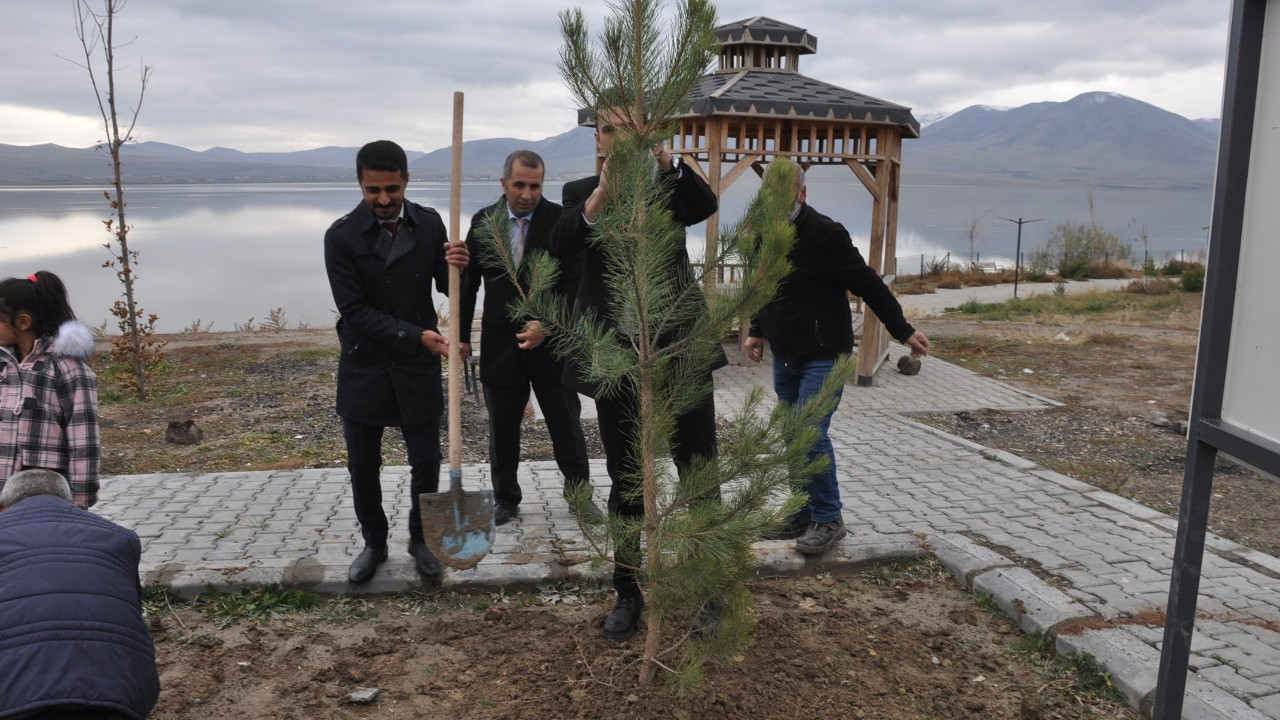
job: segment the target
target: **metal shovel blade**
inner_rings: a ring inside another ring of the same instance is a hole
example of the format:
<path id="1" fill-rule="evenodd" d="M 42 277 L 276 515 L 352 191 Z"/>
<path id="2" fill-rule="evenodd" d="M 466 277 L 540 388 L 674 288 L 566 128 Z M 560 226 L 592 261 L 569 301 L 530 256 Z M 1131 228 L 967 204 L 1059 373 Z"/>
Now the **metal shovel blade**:
<path id="1" fill-rule="evenodd" d="M 468 569 L 474 567 L 491 549 L 495 534 L 492 491 L 462 491 L 460 473 L 456 479 L 450 470 L 450 491 L 418 495 L 424 541 L 441 563 L 453 569 Z"/>

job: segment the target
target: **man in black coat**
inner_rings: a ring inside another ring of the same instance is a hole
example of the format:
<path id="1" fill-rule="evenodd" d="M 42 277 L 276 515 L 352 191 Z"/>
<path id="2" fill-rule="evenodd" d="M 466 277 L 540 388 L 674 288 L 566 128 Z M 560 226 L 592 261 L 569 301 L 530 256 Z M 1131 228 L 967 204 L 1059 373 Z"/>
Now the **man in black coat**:
<path id="1" fill-rule="evenodd" d="M 440 468 L 439 419 L 443 409 L 440 358 L 448 353 L 448 341 L 438 331 L 431 286 L 433 278 L 442 294 L 448 292 L 448 264 L 465 269 L 469 257 L 464 241 L 449 242 L 438 212 L 403 199 L 409 178 L 406 154 L 397 144 L 385 140 L 368 143 L 357 152 L 357 175 L 364 201 L 332 225 L 325 235 L 325 266 L 340 319 L 337 325 L 341 346 L 337 387 L 337 411 L 343 422 L 355 511 L 365 546 L 348 571 L 352 584 L 367 583 L 387 556 L 389 525 L 382 503 L 380 475 L 383 428 L 399 427 L 406 442 L 410 474 L 409 551 L 424 582 L 437 582 L 441 567 L 423 542 L 418 494 L 437 492 Z"/>
<path id="2" fill-rule="evenodd" d="M 775 391 L 781 403 L 802 405 L 820 389 L 838 356 L 853 351 L 852 315 L 847 291 L 862 298 L 894 338 L 910 346 L 914 358 L 929 354 L 930 340 L 906 320 L 900 304 L 875 270 L 867 265 L 844 226 L 808 207 L 804 170 L 797 167 L 793 221 L 797 237 L 788 257 L 793 269 L 780 283 L 776 296 L 754 319 L 744 345 L 753 361 L 760 362 L 766 338 L 772 350 Z M 828 550 L 845 535 L 833 447 L 827 433 L 834 409 L 819 422 L 819 436 L 810 450 L 810 458 L 825 454 L 829 461 L 825 470 L 811 478 L 805 487 L 810 501 L 788 521 L 779 538 L 797 538 L 797 551 L 814 556 Z"/>
<path id="3" fill-rule="evenodd" d="M 581 252 L 583 267 L 576 298 L 578 308 L 608 323 L 612 302 L 607 285 L 607 264 L 604 250 L 592 239 L 595 224 L 606 204 L 607 165 L 599 175 L 568 182 L 563 189 L 564 211 L 551 236 L 552 254 L 565 259 Z M 642 501 L 636 497 L 635 479 L 640 476 L 642 460 L 636 453 L 639 428 L 635 411 L 638 401 L 633 391 L 622 390 L 607 396 L 581 377 L 577 365 L 571 360 L 566 365 L 565 384 L 595 399 L 600 433 L 611 483 L 608 512 L 636 518 L 644 514 Z M 718 210 L 718 199 L 706 182 L 686 167 L 662 143 L 654 152 L 662 182 L 669 184 L 668 208 L 674 221 L 685 227 L 702 222 Z M 618 596 L 617 605 L 604 622 L 604 637 L 621 642 L 633 635 L 644 603 L 635 575 L 642 559 L 638 538 L 623 538 L 616 542 L 613 583 Z M 715 406 L 712 392 L 708 392 L 704 401 L 676 419 L 671 445 L 674 462 L 681 473 L 696 456 L 712 456 L 716 453 Z M 597 120 L 596 140 L 598 152 L 606 155 L 616 128 L 623 120 L 620 113 L 605 110 Z M 685 282 L 694 283 L 694 274 L 683 243 L 671 259 L 671 273 Z M 711 371 L 728 363 L 723 352 L 706 371 L 704 382 L 711 386 Z M 693 293 L 699 302 L 702 294 Z"/>
<path id="4" fill-rule="evenodd" d="M 561 215 L 561 206 L 542 197 L 545 166 L 541 157 L 530 150 L 517 150 L 506 158 L 501 181 L 503 197 L 474 216 L 466 240 L 471 259 L 462 281 L 461 353 L 467 356 L 477 295 L 482 283 L 485 289 L 481 333 L 480 375 L 489 416 L 490 445 L 489 460 L 495 501 L 494 520 L 498 526 L 517 516 L 522 495 L 517 476 L 520 453 L 521 426 L 532 389 L 545 416 L 556 462 L 564 476 L 566 495 L 589 485 L 589 461 L 580 419 L 581 405 L 577 393 L 562 384 L 563 363 L 553 356 L 541 323 L 533 318 L 511 319 L 508 308 L 522 290 L 528 291 L 528 266 L 523 262 L 533 251 L 547 251 L 549 233 Z M 505 216 L 509 221 L 510 234 L 499 249 L 491 240 L 478 237 L 485 225 Z M 575 286 L 579 258 L 572 257 L 561 263 L 560 288 Z"/>

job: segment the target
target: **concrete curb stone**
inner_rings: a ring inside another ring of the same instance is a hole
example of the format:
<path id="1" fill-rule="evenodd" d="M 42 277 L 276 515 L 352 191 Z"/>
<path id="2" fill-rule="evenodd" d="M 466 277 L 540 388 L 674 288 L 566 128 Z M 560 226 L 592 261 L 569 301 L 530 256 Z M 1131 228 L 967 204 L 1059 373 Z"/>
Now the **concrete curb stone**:
<path id="1" fill-rule="evenodd" d="M 1123 630 L 1112 629 L 1085 630 L 1077 634 L 1059 634 L 1056 639 L 1056 649 L 1058 653 L 1067 655 L 1086 653 L 1092 656 L 1110 673 L 1113 685 L 1124 696 L 1131 707 L 1142 709 L 1150 707 L 1150 697 L 1156 688 L 1160 654 L 1155 649 Z"/>
<path id="2" fill-rule="evenodd" d="M 1049 585 L 1025 568 L 1017 567 L 1002 567 L 979 574 L 973 578 L 973 591 L 991 598 L 1003 612 L 1014 620 L 1024 632 L 1049 634 L 1062 623 L 1073 619 L 1095 618 L 1096 614 L 1061 591 Z"/>

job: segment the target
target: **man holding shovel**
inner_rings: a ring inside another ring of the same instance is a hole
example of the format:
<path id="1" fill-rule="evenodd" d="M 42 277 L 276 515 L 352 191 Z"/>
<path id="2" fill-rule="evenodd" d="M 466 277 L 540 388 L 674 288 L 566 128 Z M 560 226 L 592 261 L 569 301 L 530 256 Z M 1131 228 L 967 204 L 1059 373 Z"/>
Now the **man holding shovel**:
<path id="1" fill-rule="evenodd" d="M 367 583 L 387 556 L 389 525 L 383 506 L 380 477 L 382 436 L 385 427 L 399 427 L 405 441 L 410 467 L 409 551 L 424 582 L 437 582 L 442 568 L 424 543 L 418 495 L 437 492 L 440 468 L 439 420 L 443 410 L 440 357 L 448 353 L 449 341 L 439 333 L 430 284 L 433 278 L 440 292 L 448 293 L 448 266 L 466 268 L 470 258 L 464 241 L 448 242 L 443 222 L 435 210 L 404 200 L 409 178 L 407 156 L 395 142 L 381 140 L 364 145 L 357 154 L 356 169 L 364 200 L 350 213 L 336 221 L 325 235 L 325 267 L 340 319 L 337 324 L 341 347 L 337 387 L 337 412 L 342 419 L 355 511 L 365 546 L 348 570 L 351 584 Z"/>

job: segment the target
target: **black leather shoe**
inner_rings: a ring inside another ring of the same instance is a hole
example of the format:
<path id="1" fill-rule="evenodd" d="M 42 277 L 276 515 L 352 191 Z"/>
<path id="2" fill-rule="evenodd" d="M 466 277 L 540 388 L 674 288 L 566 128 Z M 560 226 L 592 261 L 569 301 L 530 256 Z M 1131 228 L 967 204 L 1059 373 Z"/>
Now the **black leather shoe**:
<path id="1" fill-rule="evenodd" d="M 495 526 L 500 526 L 519 515 L 519 510 L 518 505 L 500 503 L 495 505 L 494 512 L 494 520 Z"/>
<path id="2" fill-rule="evenodd" d="M 641 595 L 626 597 L 620 597 L 613 611 L 606 617 L 603 627 L 603 634 L 605 638 L 619 642 L 624 641 L 631 637 L 636 631 L 639 618 L 644 607 L 644 601 Z"/>
<path id="3" fill-rule="evenodd" d="M 580 492 L 579 487 L 576 483 L 566 485 L 563 495 L 569 504 L 570 513 L 584 525 L 598 525 L 604 521 L 603 513 L 593 500 L 589 492 L 580 505 L 573 502 Z"/>
<path id="4" fill-rule="evenodd" d="M 415 568 L 425 585 L 439 586 L 442 569 L 440 562 L 424 543 L 412 543 L 409 548 L 409 553 L 415 560 Z"/>
<path id="5" fill-rule="evenodd" d="M 372 579 L 378 566 L 387 560 L 388 554 L 386 547 L 378 548 L 366 546 L 352 563 L 349 568 L 348 580 L 352 584 L 358 585 L 366 583 Z"/>
<path id="6" fill-rule="evenodd" d="M 782 527 L 772 532 L 766 533 L 762 539 L 769 540 L 788 540 L 800 538 L 806 531 L 810 523 L 810 515 L 807 509 L 802 509 L 789 517 Z"/>
<path id="7" fill-rule="evenodd" d="M 721 604 L 717 601 L 710 601 L 702 607 L 695 616 L 691 630 L 693 636 L 701 640 L 709 639 L 717 633 L 721 612 Z"/>

